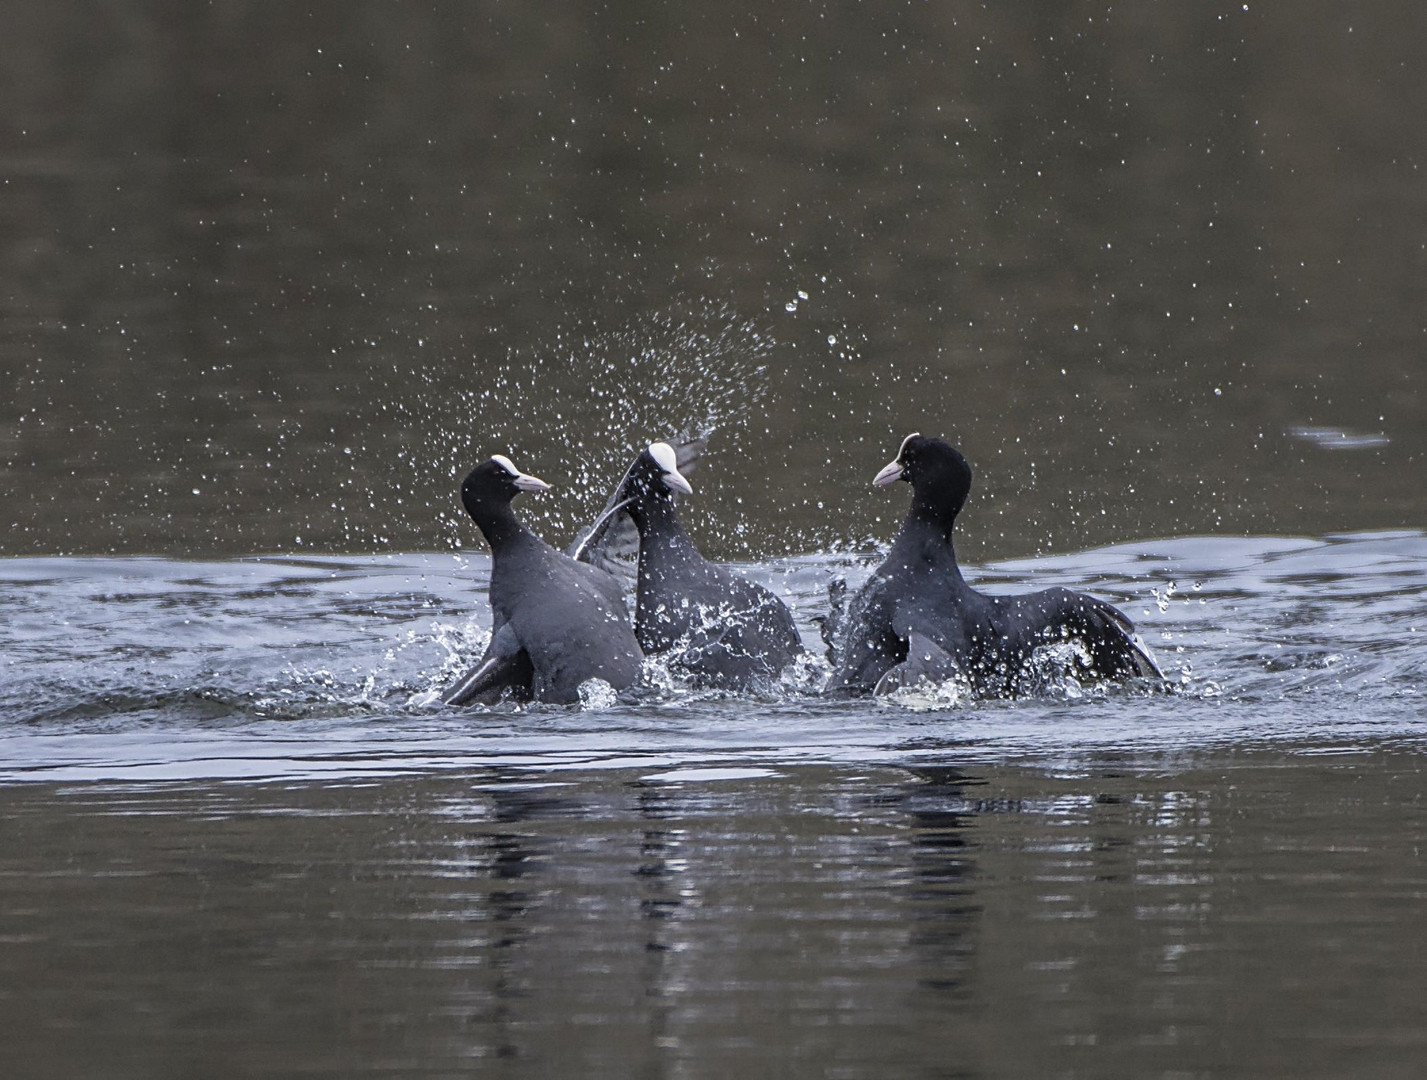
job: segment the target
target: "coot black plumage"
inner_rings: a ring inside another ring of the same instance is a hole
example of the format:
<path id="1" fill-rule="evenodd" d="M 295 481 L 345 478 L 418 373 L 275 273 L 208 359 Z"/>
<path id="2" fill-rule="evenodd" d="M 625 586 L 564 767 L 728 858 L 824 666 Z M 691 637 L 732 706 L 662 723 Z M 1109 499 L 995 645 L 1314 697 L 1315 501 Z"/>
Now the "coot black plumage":
<path id="1" fill-rule="evenodd" d="M 885 559 L 831 629 L 833 673 L 827 689 L 834 694 L 883 693 L 920 682 L 964 678 L 977 693 L 999 696 L 1015 695 L 1031 674 L 1027 664 L 1035 648 L 1065 639 L 1079 642 L 1086 652 L 1080 664 L 1086 675 L 1100 678 L 1161 677 L 1152 657 L 1135 635 L 1132 622 L 1111 604 L 1062 588 L 1011 596 L 988 596 L 969 587 L 959 570 L 952 544 L 952 528 L 970 490 L 972 471 L 960 453 L 943 441 L 913 433 L 904 440 L 895 460 L 879 472 L 873 482 L 880 487 L 902 479 L 914 488 L 910 509 Z"/>
<path id="2" fill-rule="evenodd" d="M 619 691 L 635 683 L 641 671 L 642 653 L 631 627 L 621 585 L 612 575 L 553 549 L 523 525 L 512 511 L 511 500 L 521 491 L 540 492 L 550 487 L 543 480 L 521 473 L 507 457 L 498 454 L 471 471 L 461 488 L 462 503 L 491 546 L 492 562 L 489 596 L 493 618 L 491 640 L 481 661 L 445 694 L 445 703 L 459 705 L 492 703 L 505 695 L 519 701 L 535 700 L 560 704 L 578 701 L 580 684 L 598 677 Z"/>
<path id="3" fill-rule="evenodd" d="M 728 689 L 745 689 L 761 679 L 775 678 L 803 648 L 790 611 L 784 602 L 762 586 L 705 559 L 681 526 L 674 496 L 693 492 L 679 468 L 694 460 L 703 444 L 682 444 L 678 450 L 667 442 L 654 442 L 638 455 L 611 497 L 605 512 L 574 554 L 578 558 L 597 558 L 608 545 L 619 516 L 627 516 L 639 532 L 635 632 L 646 655 L 671 654 L 678 666 L 700 684 Z"/>

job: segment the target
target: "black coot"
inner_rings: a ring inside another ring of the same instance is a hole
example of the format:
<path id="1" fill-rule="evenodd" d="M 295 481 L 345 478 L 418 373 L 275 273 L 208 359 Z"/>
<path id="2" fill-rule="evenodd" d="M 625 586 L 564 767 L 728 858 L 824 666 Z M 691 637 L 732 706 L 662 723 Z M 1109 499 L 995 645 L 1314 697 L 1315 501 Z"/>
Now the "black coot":
<path id="1" fill-rule="evenodd" d="M 453 705 L 490 704 L 503 697 L 563 704 L 578 701 L 581 683 L 600 678 L 619 691 L 639 678 L 643 656 L 630 624 L 621 583 L 609 573 L 553 549 L 523 525 L 512 511 L 511 501 L 517 493 L 545 491 L 548 483 L 520 472 L 508 458 L 498 454 L 475 468 L 464 480 L 461 491 L 462 503 L 492 548 L 492 567 L 489 595 L 493 618 L 491 641 L 479 664 L 448 691 L 443 701 Z"/>
<path id="2" fill-rule="evenodd" d="M 728 689 L 746 689 L 758 681 L 776 677 L 803 648 L 790 611 L 783 601 L 763 587 L 705 559 L 680 525 L 675 496 L 693 492 L 681 469 L 687 470 L 702 449 L 702 442 L 682 442 L 678 449 L 666 442 L 656 442 L 640 453 L 616 488 L 601 518 L 572 553 L 578 558 L 603 561 L 617 544 L 622 517 L 632 523 L 638 533 L 636 635 L 646 655 L 670 654 L 678 666 L 698 684 Z"/>
<path id="3" fill-rule="evenodd" d="M 910 508 L 885 560 L 844 611 L 825 626 L 834 670 L 827 691 L 842 694 L 884 693 L 920 682 L 963 677 L 978 694 L 1011 697 L 1033 676 L 1027 663 L 1036 647 L 1063 640 L 1079 641 L 1088 657 L 1081 673 L 1091 678 L 1162 677 L 1128 617 L 1106 602 L 1062 588 L 1011 596 L 987 596 L 969 587 L 958 568 L 952 542 L 953 525 L 969 494 L 972 471 L 960 452 L 942 441 L 915 433 L 905 439 L 894 461 L 879 472 L 873 482 L 880 487 L 901 479 L 914 489 Z"/>

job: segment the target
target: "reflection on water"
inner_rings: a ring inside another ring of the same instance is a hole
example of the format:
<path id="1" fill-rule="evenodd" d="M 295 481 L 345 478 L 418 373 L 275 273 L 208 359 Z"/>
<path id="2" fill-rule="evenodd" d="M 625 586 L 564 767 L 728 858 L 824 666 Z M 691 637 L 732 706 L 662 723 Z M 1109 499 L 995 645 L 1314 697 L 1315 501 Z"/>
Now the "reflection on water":
<path id="1" fill-rule="evenodd" d="M 8 838 L 0 854 L 0 925 L 8 1059 L 18 1075 L 154 1076 L 180 1062 L 207 1075 L 487 1072 L 535 1076 L 773 1073 L 800 1076 L 1040 1075 L 1408 1075 L 1423 1051 L 1421 810 L 1415 758 L 1388 754 L 1320 756 L 1285 770 L 1281 758 L 1232 753 L 1175 773 L 1102 763 L 1072 775 L 1012 767 L 793 767 L 756 779 L 669 783 L 624 770 L 565 774 L 553 783 L 489 771 L 359 784 L 108 786 L 27 785 L 0 790 Z"/>

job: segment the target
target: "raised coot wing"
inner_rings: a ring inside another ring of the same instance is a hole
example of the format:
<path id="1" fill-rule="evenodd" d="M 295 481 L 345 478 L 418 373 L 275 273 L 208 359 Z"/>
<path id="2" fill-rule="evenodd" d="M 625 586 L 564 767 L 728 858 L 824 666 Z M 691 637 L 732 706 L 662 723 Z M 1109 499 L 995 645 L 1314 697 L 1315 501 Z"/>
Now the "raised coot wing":
<path id="1" fill-rule="evenodd" d="M 626 510 L 632 497 L 627 485 L 635 464 L 631 464 L 613 490 L 604 508 L 591 525 L 579 533 L 566 553 L 572 558 L 610 572 L 628 588 L 636 581 L 639 540 L 638 529 Z M 705 437 L 685 435 L 669 441 L 674 449 L 679 472 L 684 473 L 693 468 L 705 450 Z"/>
<path id="2" fill-rule="evenodd" d="M 1136 630 L 1132 621 L 1113 605 L 1088 596 L 1080 596 L 1084 620 L 1090 624 L 1085 632 L 1086 642 L 1099 673 L 1104 677 L 1113 678 L 1127 676 L 1160 679 L 1164 678 L 1152 654 Z"/>
<path id="3" fill-rule="evenodd" d="M 841 644 L 847 607 L 847 583 L 844 577 L 838 576 L 828 583 L 828 608 L 826 614 L 813 617 L 813 621 L 818 625 L 821 638 L 825 647 L 825 655 L 830 662 L 836 663 L 837 659 L 836 653 Z"/>
<path id="4" fill-rule="evenodd" d="M 1092 596 L 1063 589 L 1051 589 L 1042 594 L 1031 594 L 1027 599 L 1033 602 L 1042 596 L 1049 600 L 1048 623 L 1051 628 L 1060 627 L 1081 641 L 1089 653 L 1095 673 L 1102 678 L 1139 677 L 1157 679 L 1164 678 L 1150 651 L 1136 631 L 1133 622 L 1116 607 Z"/>
<path id="5" fill-rule="evenodd" d="M 529 698 L 533 674 L 532 662 L 509 623 L 505 623 L 494 634 L 481 661 L 446 693 L 443 703 L 449 705 L 494 704 L 507 690 L 521 698 Z"/>

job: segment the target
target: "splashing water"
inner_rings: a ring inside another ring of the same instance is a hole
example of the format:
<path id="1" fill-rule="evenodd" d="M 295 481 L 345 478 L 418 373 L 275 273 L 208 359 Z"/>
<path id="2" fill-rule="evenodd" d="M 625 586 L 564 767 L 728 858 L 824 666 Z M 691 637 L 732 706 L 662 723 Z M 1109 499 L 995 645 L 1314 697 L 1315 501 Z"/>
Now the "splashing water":
<path id="1" fill-rule="evenodd" d="M 956 685 L 916 688 L 886 700 L 829 701 L 816 695 L 828 673 L 816 626 L 833 576 L 858 577 L 876 556 L 810 555 L 742 567 L 749 576 L 790 601 L 808 652 L 770 685 L 745 695 L 695 690 L 658 660 L 649 661 L 645 687 L 614 700 L 592 688 L 579 709 L 534 705 L 450 710 L 438 697 L 481 653 L 486 642 L 488 559 L 460 554 L 183 562 L 149 559 L 17 559 L 0 564 L 0 730 L 9 775 L 125 775 L 159 768 L 164 775 L 352 773 L 518 758 L 531 767 L 636 753 L 696 762 L 732 751 L 764 761 L 897 759 L 930 741 L 997 758 L 1086 753 L 1107 745 L 1167 753 L 1233 741 L 1415 739 L 1425 734 L 1420 699 L 1427 684 L 1427 629 L 1419 599 L 1427 590 L 1427 535 L 1411 532 L 1313 540 L 1243 539 L 1165 541 L 966 568 L 978 585 L 995 593 L 1059 584 L 1095 593 L 1127 610 L 1157 649 L 1173 694 L 1132 683 L 1082 685 L 1074 675 L 1083 658 L 1073 643 L 1053 643 L 1038 656 L 1039 692 L 1010 702 L 976 700 Z M 1169 580 L 1198 582 L 1158 608 Z"/>
<path id="2" fill-rule="evenodd" d="M 968 681 L 963 678 L 953 678 L 935 682 L 923 680 L 914 685 L 901 687 L 878 699 L 879 703 L 889 706 L 896 706 L 912 712 L 927 712 L 953 710 L 967 706 L 975 700 L 975 695 Z"/>
<path id="3" fill-rule="evenodd" d="M 470 528 L 451 493 L 464 471 L 493 453 L 508 453 L 521 467 L 553 482 L 557 490 L 547 499 L 522 501 L 521 511 L 535 530 L 560 545 L 594 517 L 630 459 L 652 439 L 717 432 L 723 445 L 733 445 L 767 392 L 767 360 L 776 345 L 769 331 L 719 301 L 695 300 L 612 328 L 554 329 L 549 340 L 498 359 L 475 357 L 470 360 L 470 378 L 451 400 L 420 401 L 411 407 L 436 416 L 439 437 L 403 454 L 403 467 L 447 486 L 446 494 L 433 487 L 427 501 L 440 514 L 449 546 L 457 549 L 472 541 Z"/>
<path id="4" fill-rule="evenodd" d="M 593 678 L 581 683 L 578 689 L 579 708 L 584 711 L 603 711 L 615 707 L 618 702 L 618 696 L 613 686 L 603 679 Z"/>

